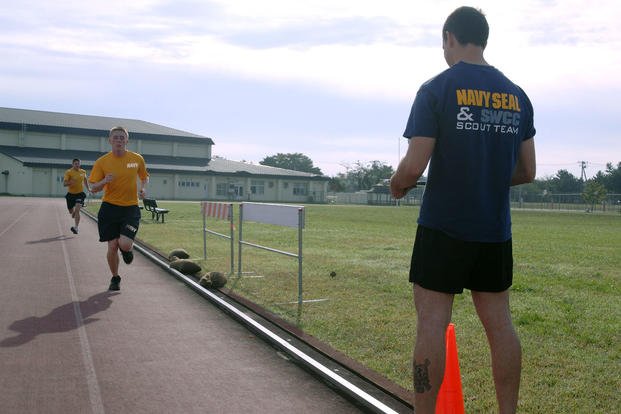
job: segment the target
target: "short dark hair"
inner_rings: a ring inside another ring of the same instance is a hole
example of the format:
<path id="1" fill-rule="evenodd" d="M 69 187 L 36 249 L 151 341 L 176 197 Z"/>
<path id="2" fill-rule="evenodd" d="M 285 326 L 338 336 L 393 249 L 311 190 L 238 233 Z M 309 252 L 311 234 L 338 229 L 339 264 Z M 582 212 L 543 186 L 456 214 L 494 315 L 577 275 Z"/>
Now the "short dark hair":
<path id="1" fill-rule="evenodd" d="M 448 17 L 443 27 L 443 39 L 446 40 L 446 32 L 452 33 L 460 44 L 465 45 L 470 43 L 484 48 L 486 47 L 489 34 L 489 26 L 485 16 L 481 10 L 471 7 L 464 6 L 458 8 L 452 13 Z"/>
<path id="2" fill-rule="evenodd" d="M 75 157 L 72 161 L 73 164 L 75 161 L 80 161 L 80 159 L 76 158 Z"/>

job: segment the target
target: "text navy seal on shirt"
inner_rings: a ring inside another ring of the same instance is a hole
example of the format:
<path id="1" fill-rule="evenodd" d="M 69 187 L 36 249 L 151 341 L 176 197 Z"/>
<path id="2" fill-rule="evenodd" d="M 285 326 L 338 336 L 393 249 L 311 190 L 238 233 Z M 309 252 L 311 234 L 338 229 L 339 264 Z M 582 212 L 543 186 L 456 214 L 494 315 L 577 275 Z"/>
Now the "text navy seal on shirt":
<path id="1" fill-rule="evenodd" d="M 457 105 L 460 107 L 457 116 L 456 129 L 499 133 L 504 134 L 518 134 L 520 121 L 520 107 L 518 97 L 509 93 L 492 92 L 483 90 L 469 89 L 456 89 Z M 474 111 L 471 107 L 482 108 L 478 111 Z M 479 119 L 474 118 L 477 114 Z"/>

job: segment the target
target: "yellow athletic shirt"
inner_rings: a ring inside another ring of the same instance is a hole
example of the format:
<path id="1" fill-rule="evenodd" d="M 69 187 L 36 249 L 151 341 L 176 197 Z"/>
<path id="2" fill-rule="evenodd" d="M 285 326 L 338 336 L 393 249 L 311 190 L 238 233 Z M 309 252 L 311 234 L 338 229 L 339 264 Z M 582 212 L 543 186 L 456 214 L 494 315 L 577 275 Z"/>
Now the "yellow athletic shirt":
<path id="1" fill-rule="evenodd" d="M 116 156 L 110 152 L 97 159 L 90 174 L 89 180 L 92 184 L 101 181 L 106 175 L 111 173 L 114 179 L 103 187 L 104 195 L 101 200 L 119 206 L 125 206 L 138 205 L 138 194 L 137 179 L 144 181 L 148 178 L 145 162 L 141 155 L 127 150 L 123 156 Z"/>
<path id="2" fill-rule="evenodd" d="M 82 169 L 75 170 L 74 168 L 70 168 L 65 172 L 64 177 L 64 182 L 72 182 L 68 187 L 68 193 L 77 194 L 83 192 L 84 179 L 86 178 L 86 171 Z"/>

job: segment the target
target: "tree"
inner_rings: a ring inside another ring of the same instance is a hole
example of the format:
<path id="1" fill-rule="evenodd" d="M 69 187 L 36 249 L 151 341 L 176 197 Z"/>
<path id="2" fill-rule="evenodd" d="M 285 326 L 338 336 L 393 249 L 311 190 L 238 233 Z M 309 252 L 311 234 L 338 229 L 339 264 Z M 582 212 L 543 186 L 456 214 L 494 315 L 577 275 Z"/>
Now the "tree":
<path id="1" fill-rule="evenodd" d="M 346 166 L 347 170 L 346 174 L 340 173 L 334 178 L 334 182 L 331 188 L 339 188 L 343 191 L 348 191 L 353 192 L 363 190 L 369 190 L 374 185 L 390 177 L 395 173 L 392 167 L 380 161 L 375 160 L 365 164 L 358 161 L 352 166 Z"/>
<path id="2" fill-rule="evenodd" d="M 612 163 L 607 163 L 605 173 L 600 175 L 601 172 L 598 172 L 597 178 L 601 178 L 601 180 L 597 180 L 602 183 L 610 193 L 621 194 L 621 162 L 619 162 L 615 168 Z"/>
<path id="3" fill-rule="evenodd" d="M 550 186 L 551 191 L 558 194 L 577 193 L 581 192 L 583 184 L 580 180 L 572 174 L 565 170 L 559 170 L 555 176 L 551 179 Z"/>
<path id="4" fill-rule="evenodd" d="M 516 201 L 533 202 L 539 201 L 542 194 L 543 194 L 544 190 L 549 191 L 549 181 L 546 179 L 536 179 L 532 182 L 523 184 L 513 187 L 511 191 L 512 197 L 512 201 Z"/>
<path id="5" fill-rule="evenodd" d="M 591 203 L 591 210 L 593 210 L 596 204 L 600 204 L 606 199 L 607 193 L 606 188 L 602 184 L 595 180 L 589 180 L 586 184 L 582 196 L 586 203 Z"/>
<path id="6" fill-rule="evenodd" d="M 323 175 L 319 167 L 313 167 L 313 161 L 307 156 L 301 153 L 277 153 L 276 155 L 268 156 L 263 159 L 259 164 L 269 166 L 314 174 Z"/>
<path id="7" fill-rule="evenodd" d="M 331 177 L 329 181 L 328 182 L 328 190 L 331 192 L 344 192 L 346 189 L 346 177 L 344 174 L 340 173 L 335 176 L 336 177 Z"/>

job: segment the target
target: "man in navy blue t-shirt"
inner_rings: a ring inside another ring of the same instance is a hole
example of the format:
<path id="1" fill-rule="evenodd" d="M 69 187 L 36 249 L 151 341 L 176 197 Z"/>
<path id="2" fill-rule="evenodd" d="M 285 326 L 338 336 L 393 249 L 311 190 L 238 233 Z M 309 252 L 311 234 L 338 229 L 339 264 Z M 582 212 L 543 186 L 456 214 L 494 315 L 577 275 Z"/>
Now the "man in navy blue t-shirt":
<path id="1" fill-rule="evenodd" d="M 454 294 L 461 294 L 464 288 L 471 290 L 473 301 L 486 332 L 492 354 L 492 367 L 500 413 L 516 412 L 521 368 L 521 346 L 511 320 L 508 290 L 512 283 L 513 267 L 509 194 L 510 186 L 530 182 L 535 178 L 535 162 L 533 108 L 525 92 L 484 60 L 483 54 L 487 41 L 489 29 L 485 16 L 477 9 L 461 6 L 448 17 L 443 29 L 444 56 L 450 68 L 422 85 L 416 96 L 404 134 L 410 141 L 408 150 L 391 180 L 391 193 L 398 200 L 414 187 L 429 163 L 428 177 L 419 218 L 410 271 L 410 280 L 414 285 L 414 298 L 417 314 L 417 330 L 414 354 L 414 403 L 417 414 L 434 412 L 437 395 L 444 376 L 445 348 L 445 332 L 451 317 Z"/>

